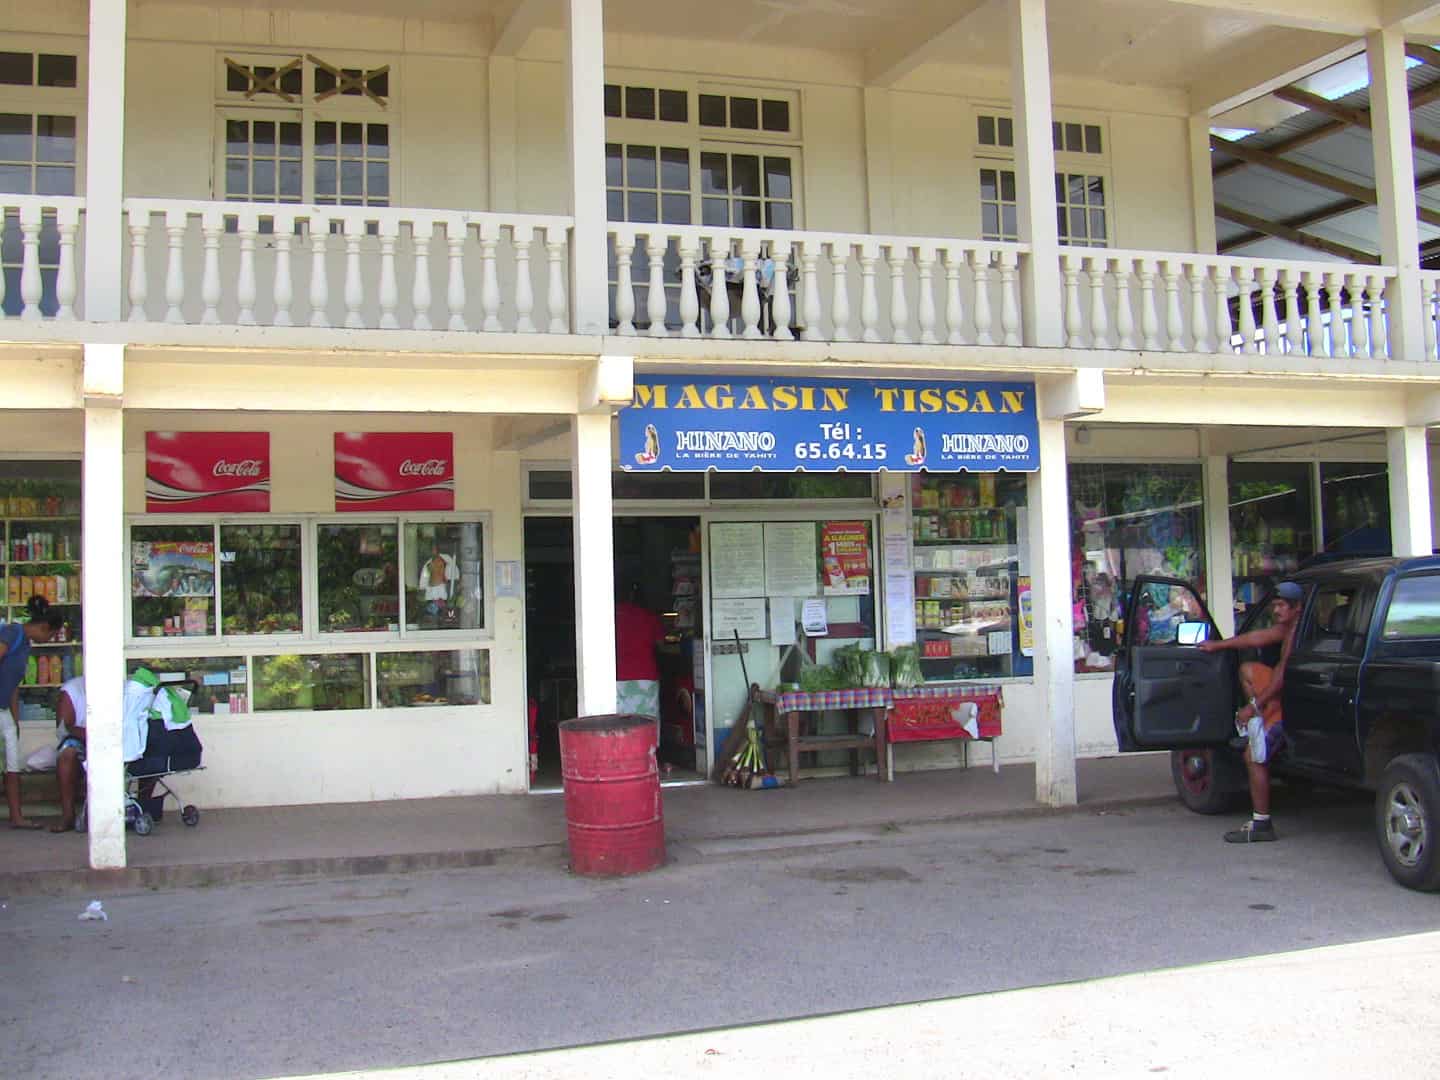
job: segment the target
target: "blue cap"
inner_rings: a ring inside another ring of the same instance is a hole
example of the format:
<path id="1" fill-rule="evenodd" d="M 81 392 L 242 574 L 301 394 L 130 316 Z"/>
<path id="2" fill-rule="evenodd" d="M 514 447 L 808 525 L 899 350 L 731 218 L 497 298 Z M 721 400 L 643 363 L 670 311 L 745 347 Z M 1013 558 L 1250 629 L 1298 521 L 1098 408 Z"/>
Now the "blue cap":
<path id="1" fill-rule="evenodd" d="M 1304 590 L 1298 583 L 1291 581 L 1285 581 L 1276 586 L 1274 597 L 1286 601 L 1292 604 L 1300 604 L 1304 598 Z"/>

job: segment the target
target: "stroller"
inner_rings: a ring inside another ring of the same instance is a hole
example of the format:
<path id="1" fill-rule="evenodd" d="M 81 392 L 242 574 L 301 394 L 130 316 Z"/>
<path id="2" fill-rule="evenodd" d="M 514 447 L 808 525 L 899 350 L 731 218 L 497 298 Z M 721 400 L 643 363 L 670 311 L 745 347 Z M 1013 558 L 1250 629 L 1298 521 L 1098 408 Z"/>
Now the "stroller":
<path id="1" fill-rule="evenodd" d="M 185 826 L 198 826 L 200 810 L 192 804 L 187 804 L 167 781 L 173 776 L 201 770 L 203 748 L 194 730 L 188 703 L 198 687 L 193 681 L 161 683 L 149 669 L 140 668 L 126 681 L 124 698 L 123 739 L 126 762 L 124 813 L 125 824 L 142 837 L 151 833 L 156 819 L 161 815 L 166 797 L 174 800 Z M 77 827 L 83 829 L 85 811 L 82 807 Z"/>

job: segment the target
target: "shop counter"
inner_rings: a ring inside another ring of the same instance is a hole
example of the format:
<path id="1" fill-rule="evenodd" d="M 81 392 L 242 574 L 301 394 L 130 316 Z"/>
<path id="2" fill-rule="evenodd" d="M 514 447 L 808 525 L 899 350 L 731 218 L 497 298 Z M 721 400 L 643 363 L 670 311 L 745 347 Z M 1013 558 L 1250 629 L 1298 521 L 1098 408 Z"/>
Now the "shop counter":
<path id="1" fill-rule="evenodd" d="M 999 772 L 995 741 L 1000 735 L 1002 727 L 1003 690 L 999 685 L 967 684 L 966 685 L 924 686 L 891 691 L 892 704 L 887 716 L 886 729 L 888 743 L 958 739 L 964 742 L 965 766 L 968 767 L 968 747 L 972 741 L 986 741 L 991 745 L 993 770 Z M 887 753 L 887 779 L 893 780 L 893 757 Z"/>
<path id="2" fill-rule="evenodd" d="M 876 755 L 878 779 L 887 780 L 891 770 L 886 732 L 886 716 L 892 702 L 892 692 L 888 689 L 851 689 L 819 692 L 789 691 L 760 691 L 756 697 L 765 708 L 766 743 L 786 748 L 789 779 L 792 784 L 799 780 L 799 754 L 808 751 L 873 749 Z M 814 723 L 806 720 L 807 714 L 820 714 L 829 711 L 844 712 L 847 716 L 849 732 L 845 734 L 822 735 L 801 731 Z M 866 734 L 863 721 L 868 716 L 873 729 Z"/>

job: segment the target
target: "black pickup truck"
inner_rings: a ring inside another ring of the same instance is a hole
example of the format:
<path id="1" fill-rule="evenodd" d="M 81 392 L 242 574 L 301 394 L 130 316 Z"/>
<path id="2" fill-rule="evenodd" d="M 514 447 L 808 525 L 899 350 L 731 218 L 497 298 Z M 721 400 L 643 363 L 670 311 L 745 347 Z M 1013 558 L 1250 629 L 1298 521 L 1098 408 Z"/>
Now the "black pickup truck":
<path id="1" fill-rule="evenodd" d="M 1292 577 L 1306 592 L 1295 644 L 1285 675 L 1282 703 L 1288 746 L 1270 764 L 1275 776 L 1374 791 L 1374 822 L 1380 854 L 1393 877 L 1408 888 L 1440 890 L 1440 608 L 1440 557 L 1370 559 L 1332 563 L 1299 572 Z M 1234 806 L 1247 785 L 1242 757 L 1233 747 L 1235 710 L 1240 706 L 1239 665 L 1253 659 L 1273 664 L 1278 656 L 1231 650 L 1206 653 L 1194 646 L 1219 635 L 1194 586 L 1168 578 L 1140 577 L 1132 587 L 1113 693 L 1113 717 L 1120 751 L 1172 750 L 1172 773 L 1182 803 L 1198 813 L 1220 813 Z M 1239 632 L 1262 628 L 1273 617 L 1269 598 L 1251 611 Z"/>

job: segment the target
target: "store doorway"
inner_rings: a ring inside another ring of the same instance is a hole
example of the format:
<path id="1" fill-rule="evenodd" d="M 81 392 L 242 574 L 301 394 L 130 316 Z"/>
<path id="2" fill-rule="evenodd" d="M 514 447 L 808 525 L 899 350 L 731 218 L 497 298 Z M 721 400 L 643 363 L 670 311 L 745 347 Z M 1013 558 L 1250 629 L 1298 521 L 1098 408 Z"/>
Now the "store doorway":
<path id="1" fill-rule="evenodd" d="M 622 516 L 614 519 L 614 572 L 618 596 L 641 610 L 620 622 L 619 675 L 632 685 L 658 675 L 659 753 L 662 781 L 673 784 L 701 780 L 696 757 L 697 729 L 703 741 L 704 722 L 697 692 L 696 665 L 703 665 L 700 522 L 697 516 Z M 577 715 L 573 534 L 570 516 L 528 516 L 525 521 L 527 687 L 533 714 L 531 792 L 557 791 L 561 788 L 558 724 Z"/>

